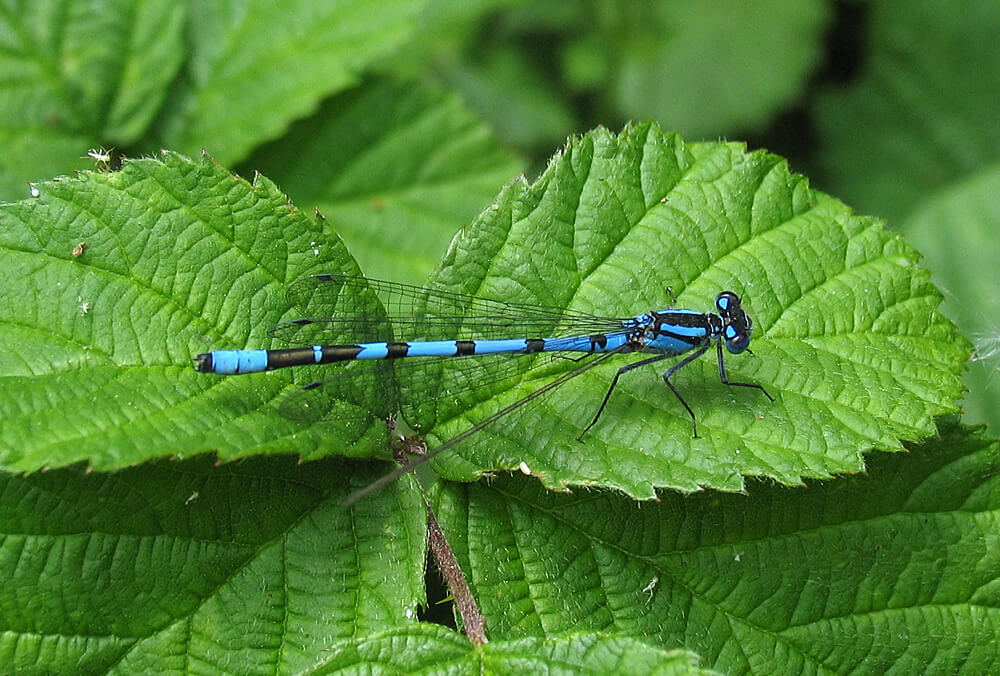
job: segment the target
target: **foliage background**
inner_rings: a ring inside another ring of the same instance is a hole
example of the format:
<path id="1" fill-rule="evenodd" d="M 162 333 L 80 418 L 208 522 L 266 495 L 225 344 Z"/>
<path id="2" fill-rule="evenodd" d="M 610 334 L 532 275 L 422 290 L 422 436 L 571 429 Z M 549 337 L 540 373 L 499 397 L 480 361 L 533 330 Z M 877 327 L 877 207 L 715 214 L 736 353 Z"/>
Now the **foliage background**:
<path id="1" fill-rule="evenodd" d="M 1000 79 L 1000 7 L 987 0 L 952 2 L 780 0 L 717 3 L 512 0 L 349 2 L 230 3 L 21 1 L 0 2 L 0 200 L 23 200 L 31 183 L 96 165 L 87 149 L 110 148 L 127 157 L 149 156 L 164 147 L 194 156 L 203 150 L 245 177 L 258 170 L 278 184 L 301 209 L 318 208 L 340 233 L 368 275 L 419 283 L 440 259 L 456 230 L 473 219 L 519 171 L 535 177 L 565 138 L 600 125 L 616 130 L 631 119 L 653 119 L 689 140 L 743 139 L 789 158 L 793 169 L 863 213 L 882 217 L 920 250 L 947 298 L 945 310 L 977 344 L 979 358 L 967 377 L 966 422 L 1000 423 L 996 361 L 1000 346 L 1000 309 L 995 292 L 1000 226 L 1000 126 L 995 122 Z"/>

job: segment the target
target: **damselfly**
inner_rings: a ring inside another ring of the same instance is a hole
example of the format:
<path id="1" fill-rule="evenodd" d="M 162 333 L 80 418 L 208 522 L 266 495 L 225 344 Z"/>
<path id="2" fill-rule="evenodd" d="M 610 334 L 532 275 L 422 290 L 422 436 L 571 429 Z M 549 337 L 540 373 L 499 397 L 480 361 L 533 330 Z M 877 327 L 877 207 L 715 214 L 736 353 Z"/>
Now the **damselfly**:
<path id="1" fill-rule="evenodd" d="M 284 368 L 353 362 L 344 372 L 312 380 L 286 401 L 281 411 L 289 417 L 337 419 L 357 414 L 388 417 L 402 411 L 407 422 L 416 427 L 433 422 L 436 406 L 465 392 L 518 376 L 551 356 L 576 354 L 581 364 L 499 411 L 422 457 L 421 462 L 465 439 L 505 415 L 615 355 L 623 353 L 653 353 L 649 357 L 624 365 L 616 372 L 591 422 L 580 432 L 580 439 L 598 422 L 621 376 L 635 368 L 679 356 L 686 355 L 662 374 L 664 381 L 690 416 L 694 437 L 698 436 L 696 415 L 670 378 L 715 345 L 720 379 L 725 385 L 756 388 L 773 401 L 762 385 L 728 380 L 722 346 L 735 355 L 748 350 L 753 324 L 735 293 L 725 290 L 715 298 L 715 313 L 676 308 L 653 311 L 626 318 L 608 318 L 542 306 L 516 304 L 347 275 L 320 274 L 294 282 L 287 292 L 288 301 L 307 316 L 275 325 L 268 333 L 278 341 L 302 346 L 288 349 L 218 350 L 195 357 L 196 371 L 226 375 L 254 373 Z M 516 356 L 534 356 L 529 364 Z"/>

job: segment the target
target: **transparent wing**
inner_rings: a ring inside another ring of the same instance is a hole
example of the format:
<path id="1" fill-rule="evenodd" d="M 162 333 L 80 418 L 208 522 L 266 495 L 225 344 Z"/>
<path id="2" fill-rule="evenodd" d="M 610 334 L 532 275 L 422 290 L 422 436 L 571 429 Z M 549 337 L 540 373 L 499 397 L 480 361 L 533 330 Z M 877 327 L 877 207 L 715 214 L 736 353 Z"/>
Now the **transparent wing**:
<path id="1" fill-rule="evenodd" d="M 315 275 L 293 282 L 287 293 L 287 300 L 304 313 L 303 318 L 277 324 L 269 333 L 276 340 L 293 345 L 342 344 L 383 341 L 456 340 L 563 337 L 621 331 L 621 319 L 605 318 L 543 306 L 514 304 L 397 283 L 342 275 Z M 307 421 L 332 420 L 369 424 L 372 418 L 385 418 L 400 412 L 415 429 L 430 428 L 440 417 L 449 416 L 492 395 L 495 385 L 519 376 L 529 369 L 550 363 L 555 357 L 547 353 L 532 355 L 507 354 L 460 357 L 365 361 L 297 369 L 310 379 L 304 387 L 287 395 L 278 406 L 283 416 Z"/>
<path id="2" fill-rule="evenodd" d="M 323 420 L 350 420 L 366 424 L 372 419 L 386 419 L 401 412 L 410 425 L 418 427 L 423 417 L 420 412 L 431 406 L 435 411 L 447 403 L 457 404 L 467 393 L 476 392 L 479 399 L 491 396 L 495 387 L 560 358 L 556 353 L 544 353 L 534 355 L 512 354 L 459 357 L 437 357 L 394 360 L 368 360 L 329 365 L 322 375 L 284 396 L 279 404 L 279 412 L 286 418 L 308 422 Z M 448 387 L 438 386 L 428 375 L 447 372 Z M 422 391 L 425 395 L 428 389 L 434 390 L 435 398 L 415 396 Z M 319 375 L 324 367 L 307 367 L 313 375 Z"/>
<path id="3" fill-rule="evenodd" d="M 569 335 L 585 335 L 620 330 L 622 319 L 606 318 L 546 306 L 514 304 L 392 282 L 341 275 L 315 275 L 295 281 L 286 292 L 289 303 L 302 311 L 302 318 L 278 324 L 268 334 L 282 343 L 298 345 L 325 344 L 354 344 L 360 342 L 425 340 L 563 337 Z"/>

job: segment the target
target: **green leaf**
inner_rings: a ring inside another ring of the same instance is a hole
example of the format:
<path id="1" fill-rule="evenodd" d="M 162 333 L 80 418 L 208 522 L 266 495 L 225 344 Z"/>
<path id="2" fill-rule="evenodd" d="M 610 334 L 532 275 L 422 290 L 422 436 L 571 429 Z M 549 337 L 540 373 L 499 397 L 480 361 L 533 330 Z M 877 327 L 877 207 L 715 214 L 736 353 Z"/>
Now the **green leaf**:
<path id="1" fill-rule="evenodd" d="M 608 5 L 598 18 L 605 37 L 615 45 L 619 64 L 608 86 L 625 118 L 638 119 L 654 118 L 666 127 L 683 131 L 688 137 L 715 137 L 728 131 L 758 127 L 798 95 L 821 55 L 822 37 L 829 11 L 826 4 L 817 0 L 772 0 L 749 3 L 734 0 L 713 3 L 669 2 Z"/>
<path id="2" fill-rule="evenodd" d="M 391 59 L 377 65 L 380 73 L 390 72 L 400 76 L 415 78 L 438 65 L 435 61 L 454 55 L 462 50 L 482 43 L 481 24 L 508 6 L 524 4 L 526 0 L 470 0 L 458 3 L 453 0 L 426 0 L 421 14 L 417 31 L 418 39 L 409 41 Z"/>
<path id="3" fill-rule="evenodd" d="M 186 5 L 168 0 L 93 2 L 41 0 L 0 7 L 0 41 L 4 47 L 0 56 L 0 194 L 0 198 L 24 195 L 24 181 L 36 180 L 86 166 L 83 158 L 89 148 L 104 143 L 123 145 L 135 142 L 159 108 L 182 60 L 181 35 Z"/>
<path id="4" fill-rule="evenodd" d="M 385 56 L 411 37 L 425 0 L 395 0 L 373 3 L 362 0 L 347 0 L 333 4 L 319 0 L 299 0 L 277 4 L 261 1 L 249 3 L 190 3 L 190 35 L 193 50 L 186 71 L 187 83 L 177 91 L 163 129 L 162 142 L 165 146 L 193 153 L 205 147 L 225 165 L 243 160 L 254 146 L 279 137 L 293 121 L 309 115 L 323 98 L 356 84 L 364 67 Z"/>
<path id="5" fill-rule="evenodd" d="M 511 8 L 482 29 L 478 40 L 470 45 L 469 55 L 443 59 L 438 69 L 498 131 L 501 137 L 523 145 L 538 145 L 558 134 L 559 138 L 576 128 L 571 119 L 583 117 L 606 124 L 609 120 L 656 119 L 667 128 L 678 129 L 690 137 L 718 138 L 723 133 L 760 127 L 801 93 L 809 76 L 821 57 L 830 8 L 821 0 L 772 0 L 750 3 L 734 1 L 707 3 L 667 1 L 571 3 L 535 0 Z"/>
<path id="6" fill-rule="evenodd" d="M 939 438 L 906 453 L 871 457 L 868 474 L 793 491 L 756 481 L 746 495 L 708 493 L 692 496 L 664 492 L 659 503 L 638 504 L 607 492 L 567 496 L 541 490 L 535 482 L 519 477 L 500 478 L 490 484 L 448 485 L 435 511 L 458 552 L 494 641 L 561 634 L 566 631 L 624 632 L 669 649 L 681 645 L 702 655 L 712 667 L 726 673 L 993 673 L 1000 658 L 1000 627 L 994 610 L 1000 602 L 1000 553 L 994 545 L 1000 508 L 1000 463 L 996 441 L 948 423 Z"/>
<path id="7" fill-rule="evenodd" d="M 0 660 L 16 673 L 164 673 L 178 671 L 242 673 L 297 672 L 312 664 L 332 642 L 410 624 L 423 597 L 423 570 L 426 536 L 422 498 L 407 480 L 346 512 L 338 504 L 347 494 L 374 478 L 382 468 L 326 461 L 299 466 L 291 457 L 261 458 L 218 467 L 204 457 L 185 462 L 160 462 L 104 475 L 65 469 L 23 477 L 0 473 L 0 567 L 5 584 L 0 586 Z"/>
<path id="8" fill-rule="evenodd" d="M 857 82 L 821 98 L 816 113 L 824 148 L 818 154 L 829 175 L 828 183 L 847 200 L 863 210 L 899 219 L 907 213 L 921 197 L 980 167 L 1000 159 L 1000 125 L 996 125 L 996 93 L 1000 87 L 1000 62 L 997 58 L 996 42 L 1000 29 L 1000 8 L 994 0 L 973 0 L 963 3 L 959 12 L 952 2 L 909 2 L 905 0 L 886 0 L 871 4 L 872 13 L 867 33 L 870 55 Z"/>
<path id="9" fill-rule="evenodd" d="M 352 673 L 418 673 L 482 675 L 523 673 L 668 674 L 709 674 L 697 666 L 697 656 L 684 650 L 665 651 L 651 647 L 633 638 L 579 633 L 555 639 L 530 638 L 511 641 L 490 643 L 477 649 L 460 635 L 435 625 L 422 624 L 363 637 L 333 646 L 324 662 L 307 673 L 313 674 Z"/>
<path id="10" fill-rule="evenodd" d="M 437 73 L 448 86 L 460 92 L 471 108 L 486 120 L 501 138 L 520 148 L 543 147 L 548 148 L 557 143 L 571 130 L 578 128 L 573 111 L 566 100 L 539 71 L 538 64 L 530 60 L 523 50 L 511 49 L 509 45 L 502 44 L 488 50 L 476 59 L 444 61 L 437 69 Z M 504 101 L 502 106 L 497 106 L 497 101 Z"/>
<path id="11" fill-rule="evenodd" d="M 997 300 L 995 272 L 1000 255 L 1000 244 L 996 235 L 1000 226 L 1000 206 L 996 198 L 1000 191 L 1000 164 L 994 164 L 970 175 L 923 201 L 901 225 L 925 254 L 928 267 L 933 270 L 937 281 L 948 292 L 943 310 L 955 320 L 965 335 L 975 336 L 979 359 L 973 362 L 965 380 L 969 390 L 963 403 L 967 421 L 989 422 L 994 430 L 1000 430 L 1000 393 L 997 389 L 997 349 L 1000 338 L 1000 305 Z"/>
<path id="12" fill-rule="evenodd" d="M 309 459 L 335 453 L 362 455 L 387 454 L 385 424 L 375 421 L 349 442 L 330 422 L 310 427 L 281 418 L 270 403 L 291 386 L 289 376 L 225 380 L 194 373 L 190 358 L 210 349 L 264 345 L 267 327 L 279 321 L 288 308 L 283 293 L 286 283 L 312 272 L 358 272 L 339 239 L 311 218 L 296 210 L 273 184 L 260 177 L 251 185 L 205 158 L 197 162 L 165 152 L 161 160 L 128 161 L 119 173 L 83 174 L 80 178 L 38 184 L 39 197 L 0 207 L 0 412 L 5 422 L 0 431 L 0 466 L 28 471 L 87 460 L 95 469 L 115 469 L 157 457 L 217 451 L 223 460 L 263 453 L 296 452 Z"/>
<path id="13" fill-rule="evenodd" d="M 649 125 L 627 128 L 619 137 L 601 129 L 571 143 L 534 185 L 516 181 L 454 240 L 434 285 L 485 297 L 621 316 L 666 306 L 669 285 L 685 307 L 709 311 L 718 292 L 727 288 L 743 295 L 758 326 L 753 353 L 728 358 L 731 379 L 764 385 L 778 400 L 772 404 L 758 391 L 722 385 L 713 355 L 687 366 L 674 380 L 697 415 L 702 435 L 692 439 L 691 419 L 658 377 L 663 368 L 645 367 L 622 379 L 597 425 L 579 443 L 576 438 L 597 410 L 621 359 L 595 369 L 487 429 L 435 462 L 448 478 L 467 480 L 493 469 L 522 467 L 554 489 L 572 484 L 610 486 L 637 497 L 652 497 L 654 487 L 742 489 L 744 475 L 768 476 L 785 483 L 863 469 L 863 451 L 900 449 L 899 441 L 934 433 L 933 416 L 954 410 L 968 345 L 935 309 L 941 299 L 903 241 L 788 173 L 781 158 L 720 143 L 689 146 Z M 8 422 L 0 433 L 0 464 L 26 471 L 87 460 L 97 469 L 112 469 L 164 455 L 215 452 L 224 460 L 261 453 L 294 452 L 309 460 L 332 454 L 387 455 L 387 433 L 380 410 L 362 430 L 336 419 L 311 426 L 279 416 L 273 402 L 317 375 L 281 372 L 234 378 L 196 374 L 188 359 L 209 349 L 268 346 L 267 327 L 296 315 L 283 298 L 288 283 L 311 272 L 358 272 L 336 236 L 299 212 L 264 178 L 248 184 L 207 161 L 193 162 L 169 154 L 161 161 L 128 162 L 122 172 L 40 185 L 40 197 L 0 209 L 2 368 L 1 408 Z M 531 372 L 526 358 L 509 362 L 520 371 L 491 386 L 464 387 L 464 370 L 450 369 L 432 384 L 440 390 L 409 404 L 421 408 L 408 422 L 422 430 L 433 447 L 577 366 L 563 359 Z M 89 245 L 79 260 L 71 252 L 81 241 Z"/>
<path id="14" fill-rule="evenodd" d="M 771 404 L 760 392 L 721 385 L 714 353 L 688 366 L 673 379 L 699 418 L 700 438 L 692 438 L 691 419 L 661 381 L 662 364 L 634 371 L 620 381 L 598 424 L 578 443 L 579 432 L 596 413 L 620 362 L 599 367 L 492 427 L 436 462 L 436 469 L 451 479 L 469 480 L 485 469 L 518 468 L 539 476 L 546 486 L 595 485 L 614 487 L 640 499 L 654 496 L 653 487 L 742 489 L 744 475 L 768 476 L 786 484 L 863 469 L 862 453 L 871 449 L 900 450 L 899 439 L 917 439 L 935 432 L 933 417 L 955 409 L 961 390 L 959 379 L 970 346 L 936 309 L 941 297 L 915 263 L 918 254 L 874 219 L 857 217 L 841 202 L 809 188 L 803 177 L 790 174 L 781 158 L 723 143 L 688 145 L 650 125 L 638 125 L 617 136 L 600 129 L 570 143 L 532 186 L 521 182 L 509 186 L 483 215 L 457 236 L 434 283 L 456 291 L 517 302 L 567 307 L 604 316 L 628 316 L 669 305 L 667 286 L 678 296 L 680 306 L 708 312 L 717 293 L 727 288 L 743 296 L 756 324 L 754 355 L 728 355 L 727 364 L 731 380 L 761 384 L 779 400 Z M 435 399 L 437 424 L 430 435 L 431 448 L 576 367 L 564 359 L 549 369 L 527 373 L 520 382 Z"/>
<path id="15" fill-rule="evenodd" d="M 468 113 L 458 99 L 413 82 L 377 81 L 328 101 L 315 116 L 294 125 L 280 141 L 263 148 L 247 163 L 288 189 L 294 202 L 304 208 L 318 208 L 345 240 L 367 275 L 419 284 L 440 259 L 457 228 L 470 221 L 495 194 L 497 187 L 521 170 L 522 163 L 494 142 L 485 126 Z"/>

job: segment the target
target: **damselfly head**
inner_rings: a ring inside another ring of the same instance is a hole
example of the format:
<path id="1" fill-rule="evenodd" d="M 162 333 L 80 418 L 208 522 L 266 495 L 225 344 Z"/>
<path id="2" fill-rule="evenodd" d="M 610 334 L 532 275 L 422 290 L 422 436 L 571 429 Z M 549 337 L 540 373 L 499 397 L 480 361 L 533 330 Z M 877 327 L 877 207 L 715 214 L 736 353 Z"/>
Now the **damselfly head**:
<path id="1" fill-rule="evenodd" d="M 732 292 L 726 291 L 717 295 L 716 304 L 723 322 L 722 336 L 727 350 L 731 353 L 736 354 L 743 352 L 749 347 L 753 323 L 751 319 L 742 308 L 740 297 Z"/>

